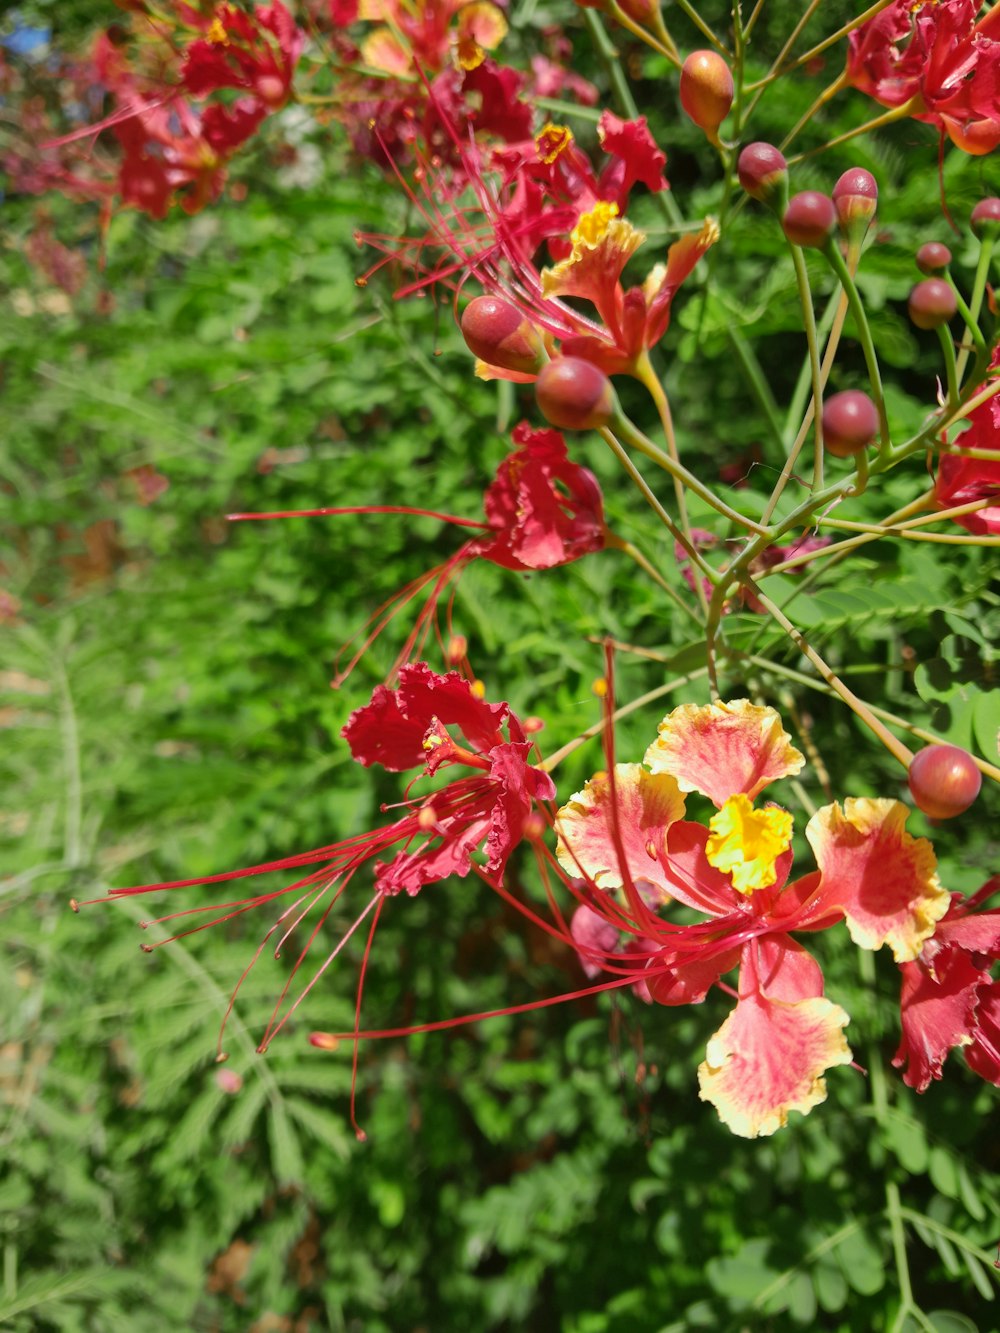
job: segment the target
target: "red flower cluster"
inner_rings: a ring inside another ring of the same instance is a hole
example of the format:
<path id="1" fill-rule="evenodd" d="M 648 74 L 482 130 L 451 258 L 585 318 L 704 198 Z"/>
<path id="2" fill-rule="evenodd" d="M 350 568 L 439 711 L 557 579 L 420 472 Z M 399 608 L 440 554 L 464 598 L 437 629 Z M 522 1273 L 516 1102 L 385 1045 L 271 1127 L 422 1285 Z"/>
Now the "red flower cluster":
<path id="1" fill-rule="evenodd" d="M 1000 458 L 977 457 L 964 450 L 1000 450 L 1000 396 L 995 396 L 980 405 L 968 417 L 969 427 L 957 438 L 957 452 L 942 454 L 934 489 L 934 502 L 941 510 L 987 500 L 995 501 L 954 520 L 972 533 L 980 535 L 1000 535 Z M 990 366 L 995 372 L 1000 366 L 1000 348 L 996 348 Z"/>
<path id="2" fill-rule="evenodd" d="M 891 109 L 912 103 L 913 118 L 938 126 L 963 151 L 976 155 L 989 153 L 1000 144 L 1000 11 L 994 5 L 978 23 L 975 18 L 981 6 L 978 0 L 896 0 L 850 35 L 846 75 L 851 84 Z"/>
<path id="3" fill-rule="evenodd" d="M 141 40 L 133 57 L 126 32 L 111 30 L 97 38 L 89 68 L 112 101 L 112 110 L 104 119 L 35 147 L 36 160 L 20 162 L 17 178 L 20 189 L 61 189 L 79 196 L 109 202 L 114 197 L 159 219 L 176 204 L 193 214 L 218 197 L 225 181 L 227 161 L 258 131 L 264 119 L 289 101 L 293 75 L 306 38 L 280 0 L 247 12 L 225 3 L 207 17 L 187 4 L 176 5 L 176 26 L 169 31 L 160 20 L 142 20 Z M 117 141 L 120 157 L 82 148 L 105 130 Z M 235 89 L 241 94 L 237 99 L 204 101 L 220 91 Z"/>
<path id="4" fill-rule="evenodd" d="M 406 813 L 388 825 L 316 850 L 248 868 L 195 879 L 109 890 L 107 897 L 83 905 L 158 892 L 219 883 L 312 865 L 319 867 L 291 884 L 245 898 L 190 908 L 156 919 L 160 922 L 207 915 L 210 919 L 175 934 L 174 939 L 291 896 L 291 900 L 265 935 L 249 967 L 255 963 L 271 939 L 278 934 L 277 953 L 311 913 L 315 917 L 259 1047 L 263 1051 L 364 918 L 375 909 L 375 922 L 384 900 L 404 892 L 412 897 L 425 886 L 455 875 L 465 878 L 473 868 L 473 852 L 482 847 L 485 859 L 478 872 L 494 882 L 502 875 L 511 852 L 528 832 L 533 809 L 554 799 L 556 789 L 547 773 L 531 761 L 533 746 L 509 704 L 485 702 L 478 687 L 455 672 L 439 675 L 422 662 L 402 667 L 397 690 L 378 685 L 369 703 L 353 713 L 342 731 L 354 758 L 366 767 L 378 763 L 393 773 L 416 769 L 429 779 L 455 767 L 463 773 L 425 795 L 405 799 Z M 357 873 L 373 864 L 374 895 L 348 932 L 337 941 L 284 1015 L 279 1017 L 282 1004 L 330 912 Z"/>

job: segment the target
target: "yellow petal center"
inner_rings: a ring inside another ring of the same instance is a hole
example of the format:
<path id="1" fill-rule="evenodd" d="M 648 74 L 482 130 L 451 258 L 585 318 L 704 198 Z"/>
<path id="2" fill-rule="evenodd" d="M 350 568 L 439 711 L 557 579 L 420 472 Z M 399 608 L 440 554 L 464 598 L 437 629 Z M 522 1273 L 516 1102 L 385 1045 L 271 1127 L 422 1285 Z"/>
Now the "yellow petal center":
<path id="1" fill-rule="evenodd" d="M 537 150 L 541 161 L 546 164 L 552 164 L 573 141 L 573 136 L 568 127 L 548 122 L 538 134 L 535 141 Z"/>
<path id="2" fill-rule="evenodd" d="M 607 233 L 613 219 L 617 217 L 619 212 L 617 204 L 599 200 L 590 211 L 580 216 L 571 234 L 572 245 L 577 250 L 583 246 L 596 247 Z"/>
<path id="3" fill-rule="evenodd" d="M 733 887 L 745 895 L 776 882 L 776 861 L 791 845 L 793 822 L 792 814 L 774 805 L 757 810 L 743 793 L 730 797 L 709 822 L 710 833 L 706 851 L 708 862 L 722 872 L 731 872 Z"/>

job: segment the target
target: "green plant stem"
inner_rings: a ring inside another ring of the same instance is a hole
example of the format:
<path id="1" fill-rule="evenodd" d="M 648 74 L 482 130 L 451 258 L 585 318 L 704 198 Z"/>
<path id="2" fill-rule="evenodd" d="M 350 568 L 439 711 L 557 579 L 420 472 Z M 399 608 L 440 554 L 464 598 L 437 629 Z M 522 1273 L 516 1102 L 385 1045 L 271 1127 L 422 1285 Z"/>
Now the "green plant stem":
<path id="1" fill-rule="evenodd" d="M 911 98 L 909 101 L 865 123 L 830 140 L 816 148 L 789 158 L 788 165 L 792 166 L 862 135 L 891 124 L 912 114 L 920 108 L 917 98 Z"/>
<path id="2" fill-rule="evenodd" d="M 955 348 L 949 329 L 946 324 L 938 326 L 937 331 L 942 350 L 945 367 L 946 381 L 948 388 L 947 400 L 949 405 L 958 406 L 959 394 Z"/>
<path id="3" fill-rule="evenodd" d="M 879 364 L 866 313 L 851 272 L 835 240 L 831 238 L 822 252 L 838 279 L 847 297 L 849 306 L 857 327 L 857 335 L 862 347 L 879 421 L 881 452 L 887 451 L 891 444 Z"/>
<path id="4" fill-rule="evenodd" d="M 751 653 L 741 653 L 736 649 L 733 655 L 745 658 L 760 668 L 774 673 L 828 696 L 837 694 L 824 680 L 817 679 L 795 669 Z M 947 742 L 942 737 L 878 706 L 871 704 L 866 705 L 874 715 L 886 722 L 929 744 L 942 744 Z M 984 776 L 1000 783 L 1000 768 L 971 754 L 971 757 Z"/>
<path id="5" fill-rule="evenodd" d="M 980 354 L 985 351 L 985 339 L 977 321 L 973 319 L 971 311 L 955 282 L 949 270 L 944 275 L 953 293 L 957 309 L 963 320 L 977 350 Z M 963 351 L 967 350 L 963 339 Z"/>
<path id="6" fill-rule="evenodd" d="M 792 256 L 807 342 L 812 390 L 815 454 L 813 485 L 814 492 L 820 490 L 823 484 L 823 443 L 821 403 L 823 389 L 815 317 L 806 264 L 800 247 L 790 244 L 789 248 Z M 791 475 L 805 439 L 808 427 L 804 425 L 791 449 L 762 515 L 762 523 L 767 524 L 773 515 L 785 487 Z"/>
<path id="7" fill-rule="evenodd" d="M 746 584 L 755 594 L 764 608 L 789 636 L 803 654 L 810 660 L 830 686 L 903 766 L 907 769 L 912 758 L 912 752 L 895 737 L 864 702 L 850 690 L 809 643 L 805 637 L 788 619 L 783 612 L 759 587 L 749 576 L 744 576 Z"/>
<path id="8" fill-rule="evenodd" d="M 631 542 L 626 541 L 609 532 L 605 539 L 606 546 L 619 550 L 630 557 L 670 598 L 679 609 L 701 628 L 701 619 L 694 610 L 669 583 L 643 552 Z"/>
<path id="9" fill-rule="evenodd" d="M 806 21 L 818 4 L 809 8 L 776 60 L 768 74 L 761 80 L 750 86 L 750 91 L 764 86 L 783 74 L 811 60 L 889 6 L 895 0 L 876 0 L 876 3 L 799 57 L 790 66 L 783 66 L 781 63 L 791 46 L 797 38 Z"/>
<path id="10" fill-rule="evenodd" d="M 816 98 L 812 104 L 782 141 L 780 148 L 783 151 L 788 147 L 798 134 L 817 112 L 839 92 L 847 86 L 846 73 L 842 72 Z"/>
<path id="11" fill-rule="evenodd" d="M 673 459 L 651 441 L 624 414 L 619 414 L 613 423 L 616 430 L 625 442 L 642 453 L 673 477 L 681 480 L 686 488 L 691 491 L 730 522 L 756 534 L 768 535 L 767 528 L 730 507 L 683 465 Z"/>
<path id="12" fill-rule="evenodd" d="M 986 236 L 982 241 L 969 306 L 967 322 L 970 328 L 978 329 L 980 315 L 994 249 L 994 239 Z M 960 384 L 963 379 L 964 373 L 970 354 L 969 349 L 963 348 L 957 367 L 957 374 Z M 962 318 L 966 318 L 965 311 Z"/>

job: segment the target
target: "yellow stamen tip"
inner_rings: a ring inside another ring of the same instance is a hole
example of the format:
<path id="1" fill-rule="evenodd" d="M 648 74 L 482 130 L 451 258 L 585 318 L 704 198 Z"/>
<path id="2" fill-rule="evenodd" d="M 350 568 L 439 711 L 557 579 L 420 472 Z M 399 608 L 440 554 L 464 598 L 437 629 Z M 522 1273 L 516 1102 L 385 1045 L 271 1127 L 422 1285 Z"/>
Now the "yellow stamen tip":
<path id="1" fill-rule="evenodd" d="M 793 815 L 777 806 L 755 809 L 747 796 L 743 793 L 730 797 L 710 821 L 710 835 L 706 848 L 708 862 L 719 870 L 731 873 L 733 886 L 740 893 L 747 894 L 776 883 L 776 861 L 791 846 Z"/>

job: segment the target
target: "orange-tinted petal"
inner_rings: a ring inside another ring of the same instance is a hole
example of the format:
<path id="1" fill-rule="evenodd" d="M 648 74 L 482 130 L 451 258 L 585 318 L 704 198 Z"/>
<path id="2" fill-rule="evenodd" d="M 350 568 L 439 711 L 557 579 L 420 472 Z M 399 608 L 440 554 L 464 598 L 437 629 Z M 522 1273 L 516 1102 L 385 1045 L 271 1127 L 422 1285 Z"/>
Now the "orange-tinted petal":
<path id="1" fill-rule="evenodd" d="M 361 56 L 364 63 L 372 68 L 391 75 L 400 76 L 406 75 L 411 71 L 412 55 L 400 42 L 389 28 L 378 28 L 370 33 L 363 42 L 361 48 Z"/>
<path id="2" fill-rule="evenodd" d="M 654 773 L 668 773 L 675 777 L 682 791 L 697 791 L 710 798 L 720 809 L 728 798 L 741 792 L 752 800 L 767 784 L 779 778 L 798 773 L 806 761 L 792 744 L 775 710 L 743 700 L 699 706 L 690 704 L 675 709 L 660 723 L 658 739 L 648 748 L 644 761 Z"/>
<path id="3" fill-rule="evenodd" d="M 804 1114 L 826 1098 L 825 1069 L 852 1061 L 851 1053 L 841 1030 L 849 1020 L 845 1011 L 821 995 L 793 1003 L 769 999 L 759 993 L 742 998 L 717 1033 L 708 1042 L 705 1061 L 698 1070 L 701 1099 L 712 1102 L 723 1122 L 737 1135 L 749 1138 L 769 1135 L 787 1123 L 788 1113 L 794 1109 Z"/>
<path id="4" fill-rule="evenodd" d="M 645 239 L 645 235 L 634 228 L 628 220 L 618 216 L 617 204 L 598 201 L 591 210 L 580 217 L 571 234 L 572 250 L 570 256 L 541 273 L 542 287 L 544 295 L 573 296 L 591 300 L 608 324 L 616 324 L 618 317 L 618 307 L 621 297 L 619 283 L 625 265 Z"/>
<path id="5" fill-rule="evenodd" d="M 669 895 L 666 867 L 667 832 L 672 824 L 683 817 L 685 802 L 676 782 L 668 775 L 654 776 L 637 764 L 621 764 L 614 769 L 619 829 L 628 870 L 633 880 L 644 880 L 654 885 L 666 899 Z M 600 888 L 619 888 L 623 883 L 622 867 L 612 834 L 611 817 L 611 785 L 606 774 L 590 779 L 582 792 L 576 794 L 557 812 L 557 858 L 571 876 L 585 876 Z"/>
<path id="6" fill-rule="evenodd" d="M 904 827 L 909 811 L 906 805 L 891 799 L 846 799 L 842 810 L 838 802 L 820 809 L 809 822 L 805 831 L 822 874 L 820 896 L 824 904 L 843 909 L 851 937 L 860 947 L 876 949 L 888 943 L 897 963 L 914 960 L 949 906 L 950 898 L 938 880 L 934 852 L 928 840 L 911 836 Z"/>
<path id="7" fill-rule="evenodd" d="M 496 49 L 508 33 L 508 22 L 500 8 L 488 0 L 474 0 L 459 10 L 456 25 L 459 52 L 478 48 L 480 52 L 478 63 L 482 60 L 484 53 Z"/>

